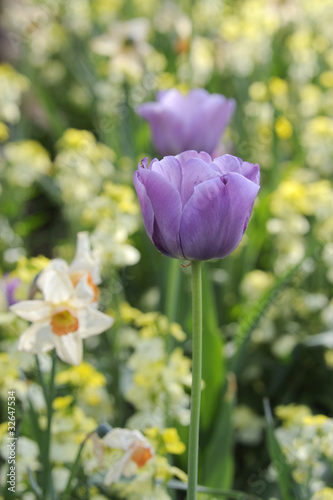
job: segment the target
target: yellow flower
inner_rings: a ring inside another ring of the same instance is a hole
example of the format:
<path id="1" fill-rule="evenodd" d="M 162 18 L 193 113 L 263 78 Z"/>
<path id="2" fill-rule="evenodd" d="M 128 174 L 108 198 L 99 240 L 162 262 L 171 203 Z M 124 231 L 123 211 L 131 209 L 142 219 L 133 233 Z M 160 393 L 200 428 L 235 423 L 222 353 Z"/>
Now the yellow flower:
<path id="1" fill-rule="evenodd" d="M 173 454 L 181 454 L 185 451 L 186 447 L 184 443 L 181 441 L 176 428 L 167 428 L 162 432 L 162 436 L 167 452 Z"/>
<path id="2" fill-rule="evenodd" d="M 6 175 L 10 182 L 14 185 L 25 187 L 27 187 L 34 183 L 41 175 L 48 175 L 51 170 L 51 161 L 49 153 L 39 142 L 32 140 L 20 140 L 22 141 L 10 142 L 3 146 L 3 153 L 6 164 L 7 164 Z"/>
<path id="3" fill-rule="evenodd" d="M 49 263 L 49 259 L 43 256 L 33 257 L 29 259 L 23 256 L 19 260 L 16 268 L 12 275 L 19 278 L 22 281 L 27 284 L 31 284 L 31 283 L 42 270 L 46 268 Z"/>
<path id="4" fill-rule="evenodd" d="M 320 82 L 324 87 L 329 87 L 327 88 L 333 87 L 333 71 L 326 71 L 322 73 L 319 78 Z"/>
<path id="5" fill-rule="evenodd" d="M 74 400 L 73 396 L 69 395 L 62 397 L 58 397 L 54 399 L 53 404 L 53 409 L 56 410 L 63 410 L 69 407 L 73 401 Z"/>
<path id="6" fill-rule="evenodd" d="M 130 306 L 127 302 L 124 302 L 120 304 L 119 308 L 121 319 L 126 323 L 130 323 L 137 320 L 141 317 L 142 313 L 137 309 Z"/>
<path id="7" fill-rule="evenodd" d="M 170 466 L 167 459 L 164 457 L 157 455 L 155 456 L 156 478 L 158 480 L 166 481 L 169 480 L 172 474 L 171 474 L 170 470 Z"/>
<path id="8" fill-rule="evenodd" d="M 317 415 L 308 415 L 304 416 L 302 420 L 302 424 L 308 426 L 321 426 L 328 421 L 328 417 L 324 415 L 319 414 Z"/>
<path id="9" fill-rule="evenodd" d="M 96 141 L 94 136 L 91 132 L 84 130 L 80 130 L 71 128 L 66 130 L 62 137 L 58 142 L 57 145 L 62 148 L 67 148 L 80 149 L 89 143 L 94 144 Z"/>
<path id="10" fill-rule="evenodd" d="M 103 374 L 99 373 L 93 366 L 83 361 L 79 366 L 74 366 L 64 370 L 60 372 L 56 375 L 56 383 L 60 385 L 65 384 L 71 384 L 75 386 L 84 386 L 98 388 L 106 385 L 106 380 Z"/>
<path id="11" fill-rule="evenodd" d="M 285 117 L 278 117 L 275 123 L 275 130 L 278 137 L 283 140 L 287 140 L 288 139 L 292 136 L 293 132 L 293 128 L 289 120 Z"/>
<path id="12" fill-rule="evenodd" d="M 180 342 L 184 341 L 186 339 L 186 335 L 179 324 L 175 323 L 171 323 L 170 326 L 170 333 L 174 338 Z"/>
<path id="13" fill-rule="evenodd" d="M 274 96 L 283 96 L 287 94 L 288 92 L 288 85 L 286 81 L 281 79 L 282 78 L 274 77 L 270 79 L 269 86 L 270 93 Z"/>
<path id="14" fill-rule="evenodd" d="M 280 419 L 284 421 L 284 425 L 288 427 L 289 426 L 295 423 L 299 423 L 304 417 L 311 416 L 311 412 L 310 408 L 305 405 L 300 405 L 290 404 L 288 405 L 280 405 L 275 408 L 275 413 Z"/>
<path id="15" fill-rule="evenodd" d="M 326 487 L 318 491 L 312 496 L 311 500 L 333 500 L 333 489 L 328 487 Z"/>
<path id="16" fill-rule="evenodd" d="M 268 96 L 267 87 L 265 83 L 258 81 L 253 83 L 252 83 L 249 88 L 249 94 L 252 100 L 261 102 L 266 100 Z"/>
<path id="17" fill-rule="evenodd" d="M 149 438 L 153 439 L 157 437 L 159 433 L 159 431 L 158 427 L 150 427 L 146 429 L 145 428 L 144 434 Z"/>
<path id="18" fill-rule="evenodd" d="M 311 134 L 313 134 L 325 137 L 329 137 L 333 136 L 333 120 L 330 118 L 326 116 L 319 116 L 308 122 L 307 127 L 307 131 Z"/>

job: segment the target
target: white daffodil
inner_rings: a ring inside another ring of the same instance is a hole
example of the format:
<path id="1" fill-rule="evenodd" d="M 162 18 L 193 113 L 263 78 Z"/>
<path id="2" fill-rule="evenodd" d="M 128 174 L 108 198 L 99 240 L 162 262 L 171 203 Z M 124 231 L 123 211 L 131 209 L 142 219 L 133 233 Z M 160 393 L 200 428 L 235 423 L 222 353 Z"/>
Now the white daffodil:
<path id="1" fill-rule="evenodd" d="M 68 266 L 67 262 L 61 259 L 54 259 L 50 261 L 48 269 L 52 268 L 55 270 L 60 270 L 67 273 L 74 287 L 76 287 L 83 276 L 87 275 L 87 282 L 93 292 L 92 302 L 96 307 L 97 305 L 99 294 L 98 286 L 101 282 L 101 279 L 99 265 L 99 259 L 96 253 L 91 251 L 88 232 L 79 232 L 77 235 L 77 241 L 76 252 L 72 263 Z"/>
<path id="2" fill-rule="evenodd" d="M 113 463 L 111 467 L 108 471 L 104 479 L 104 485 L 110 485 L 113 483 L 118 482 L 121 476 L 130 477 L 136 473 L 137 469 L 143 467 L 154 455 L 154 451 L 148 440 L 143 435 L 140 431 L 118 428 L 114 428 L 103 437 L 103 441 L 106 446 L 112 449 L 125 451 L 124 452 L 120 459 Z"/>
<path id="3" fill-rule="evenodd" d="M 139 79 L 143 73 L 143 62 L 147 56 L 151 53 L 152 47 L 147 43 L 150 27 L 149 21 L 145 18 L 136 18 L 131 20 L 114 22 L 108 34 L 102 35 L 97 37 L 92 40 L 92 50 L 98 54 L 110 57 L 110 70 L 113 71 L 119 70 L 121 74 L 126 74 Z"/>
<path id="4" fill-rule="evenodd" d="M 82 276 L 85 272 L 89 274 L 91 282 L 95 285 L 99 285 L 101 281 L 99 266 L 99 259 L 96 253 L 91 251 L 88 233 L 87 231 L 77 233 L 77 240 L 76 253 L 74 258 L 72 262 L 69 267 L 69 271 L 72 276 L 76 273 L 80 273 L 82 278 Z"/>
<path id="5" fill-rule="evenodd" d="M 42 292 L 44 300 L 37 300 L 23 301 L 13 305 L 10 309 L 23 319 L 33 322 L 21 336 L 18 348 L 24 351 L 36 353 L 45 352 L 55 348 L 60 359 L 70 364 L 77 365 L 81 363 L 83 354 L 83 339 L 103 332 L 113 324 L 113 319 L 107 315 L 97 310 L 98 289 L 95 283 L 99 280 L 98 268 L 91 257 L 87 236 L 79 236 L 79 242 L 76 256 L 70 267 L 61 259 L 52 260 L 37 278 L 36 285 Z"/>

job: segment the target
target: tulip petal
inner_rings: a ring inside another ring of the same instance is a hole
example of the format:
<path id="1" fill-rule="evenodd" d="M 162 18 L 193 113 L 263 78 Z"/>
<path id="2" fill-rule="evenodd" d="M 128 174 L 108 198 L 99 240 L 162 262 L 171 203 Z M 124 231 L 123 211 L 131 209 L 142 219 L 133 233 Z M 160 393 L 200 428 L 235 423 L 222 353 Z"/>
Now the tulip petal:
<path id="1" fill-rule="evenodd" d="M 186 164 L 185 163 L 191 159 L 199 159 L 205 162 L 206 163 L 210 164 L 212 163 L 212 159 L 210 155 L 204 151 L 198 152 L 193 150 L 189 150 L 181 153 L 176 156 L 182 167 Z"/>
<path id="2" fill-rule="evenodd" d="M 226 257 L 237 247 L 241 240 L 251 213 L 254 201 L 259 189 L 258 186 L 241 175 L 236 173 L 232 173 L 222 177 L 206 181 L 195 188 L 194 193 L 184 208 L 180 226 L 180 238 L 185 257 L 190 260 L 206 260 Z"/>
<path id="3" fill-rule="evenodd" d="M 50 350 L 54 347 L 53 336 L 51 329 L 50 323 L 40 322 L 36 322 L 27 328 L 22 334 L 19 340 L 18 348 L 19 350 L 33 353 L 37 353 L 46 352 Z"/>
<path id="4" fill-rule="evenodd" d="M 260 179 L 260 170 L 258 164 L 252 164 L 248 162 L 243 162 L 240 158 L 227 154 L 216 158 L 215 157 L 213 164 L 217 166 L 221 174 L 225 174 L 233 172 L 238 173 L 242 175 L 253 182 L 259 185 Z"/>
<path id="5" fill-rule="evenodd" d="M 138 169 L 137 174 L 145 188 L 146 194 L 150 201 L 154 218 L 152 236 L 151 238 L 156 247 L 165 255 L 182 258 L 182 252 L 179 237 L 179 229 L 182 205 L 180 195 L 173 185 L 164 177 L 154 171 L 143 169 Z M 151 219 L 148 225 L 150 230 Z M 146 229 L 150 237 L 150 232 Z M 151 217 L 150 211 L 148 216 Z"/>
<path id="6" fill-rule="evenodd" d="M 145 229 L 152 242 L 154 220 L 154 214 L 151 202 L 147 194 L 146 189 L 140 177 L 141 168 L 134 173 L 133 181 L 138 197 L 142 213 Z"/>
<path id="7" fill-rule="evenodd" d="M 242 175 L 246 177 L 246 178 L 259 185 L 260 181 L 260 169 L 258 164 L 252 164 L 248 162 L 244 162 L 242 166 Z"/>
<path id="8" fill-rule="evenodd" d="M 238 157 L 228 154 L 226 154 L 214 159 L 214 165 L 217 165 L 218 169 L 222 175 L 224 175 L 232 172 L 241 174 L 242 167 L 243 161 Z"/>
<path id="9" fill-rule="evenodd" d="M 169 108 L 164 108 L 158 103 L 145 103 L 136 109 L 137 113 L 148 121 L 152 131 L 153 141 L 156 148 L 163 156 L 179 153 L 183 148 L 184 138 L 184 131 L 185 125 L 182 119 Z"/>
<path id="10" fill-rule="evenodd" d="M 54 335 L 54 344 L 57 353 L 60 359 L 66 363 L 73 365 L 78 365 L 82 362 L 83 354 L 83 343 L 80 337 L 77 332 L 73 333 L 69 333 L 65 335 L 60 336 Z"/>
<path id="11" fill-rule="evenodd" d="M 159 161 L 155 159 L 150 164 L 149 169 L 161 175 L 171 182 L 179 192 L 180 191 L 182 178 L 182 171 L 181 166 L 179 162 L 175 157 L 171 156 L 167 156 Z"/>
<path id="12" fill-rule="evenodd" d="M 220 177 L 217 172 L 212 169 L 208 167 L 206 163 L 200 159 L 190 159 L 183 165 L 182 172 L 181 196 L 182 202 L 183 207 L 184 207 L 193 194 L 196 186 L 208 180 Z"/>
<path id="13" fill-rule="evenodd" d="M 42 300 L 30 300 L 28 301 L 22 301 L 15 304 L 10 307 L 11 312 L 12 311 L 20 317 L 28 321 L 34 322 L 39 321 L 46 319 L 51 316 L 51 306 L 46 302 Z"/>
<path id="14" fill-rule="evenodd" d="M 228 124 L 233 114 L 235 107 L 235 101 L 232 99 L 227 99 L 223 96 L 218 94 L 212 94 L 207 99 L 207 95 L 200 106 L 198 105 L 195 106 L 196 112 L 194 117 L 192 112 L 192 119 L 191 132 L 188 137 L 188 141 L 185 145 L 185 149 L 191 149 L 194 143 L 198 151 L 203 150 L 211 154 L 212 154 L 215 149 L 224 130 Z M 203 123 L 207 125 L 203 127 Z"/>
<path id="15" fill-rule="evenodd" d="M 79 328 L 79 334 L 82 339 L 95 335 L 99 334 L 106 330 L 112 326 L 114 322 L 113 318 L 95 309 L 91 308 L 87 308 L 82 310 L 78 312 Z"/>

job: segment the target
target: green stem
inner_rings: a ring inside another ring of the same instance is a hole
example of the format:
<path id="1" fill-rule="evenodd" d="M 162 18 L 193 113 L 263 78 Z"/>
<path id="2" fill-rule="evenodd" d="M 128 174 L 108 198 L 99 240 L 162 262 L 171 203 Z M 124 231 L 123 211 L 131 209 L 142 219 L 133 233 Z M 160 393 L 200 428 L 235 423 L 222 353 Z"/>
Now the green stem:
<path id="1" fill-rule="evenodd" d="M 75 477 L 76 476 L 79 469 L 81 456 L 84 446 L 87 440 L 90 436 L 90 433 L 84 440 L 81 444 L 78 451 L 75 461 L 72 465 L 71 467 L 71 471 L 65 490 L 64 489 L 62 500 L 69 500 L 69 496 L 70 496 L 72 486 L 72 482 Z"/>
<path id="2" fill-rule="evenodd" d="M 38 355 L 36 353 L 36 360 L 38 375 L 39 379 L 43 392 L 44 398 L 47 405 L 48 396 L 46 395 L 48 394 L 42 371 Z"/>
<path id="3" fill-rule="evenodd" d="M 52 365 L 50 377 L 49 386 L 48 396 L 46 400 L 47 408 L 47 428 L 45 434 L 44 456 L 44 460 L 43 487 L 44 499 L 54 498 L 54 493 L 52 485 L 51 466 L 50 455 L 51 433 L 51 428 L 53 412 L 53 404 L 55 389 L 54 379 L 55 379 L 56 358 L 56 354 L 55 349 L 52 354 Z"/>
<path id="4" fill-rule="evenodd" d="M 197 496 L 198 468 L 199 436 L 200 407 L 201 389 L 202 353 L 202 293 L 201 270 L 201 261 L 192 261 L 192 306 L 193 332 L 192 373 L 191 406 L 191 414 L 189 436 L 188 465 L 188 491 L 187 500 L 196 500 Z"/>

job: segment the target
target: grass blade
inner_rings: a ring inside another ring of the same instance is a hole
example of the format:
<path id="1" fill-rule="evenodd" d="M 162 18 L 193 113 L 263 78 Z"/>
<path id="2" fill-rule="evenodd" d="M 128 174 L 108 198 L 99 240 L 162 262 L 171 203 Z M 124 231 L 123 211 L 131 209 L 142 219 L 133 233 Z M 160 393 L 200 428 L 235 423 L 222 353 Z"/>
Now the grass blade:
<path id="1" fill-rule="evenodd" d="M 269 454 L 272 462 L 277 471 L 277 479 L 283 500 L 301 500 L 302 498 L 299 493 L 298 488 L 292 477 L 292 470 L 284 455 L 274 432 L 273 419 L 268 399 L 264 398 L 264 408 L 267 426 L 267 441 Z"/>
<path id="2" fill-rule="evenodd" d="M 233 482 L 234 461 L 233 460 L 233 432 L 232 415 L 235 402 L 236 386 L 236 381 L 234 375 L 230 373 L 228 382 L 226 385 L 227 389 L 223 398 L 220 402 L 220 406 L 214 428 L 207 446 L 204 450 L 202 464 L 202 472 L 203 482 L 214 488 L 230 488 Z"/>
<path id="3" fill-rule="evenodd" d="M 218 327 L 218 318 L 213 290 L 206 267 L 203 264 L 202 269 L 203 303 L 203 343 L 202 378 L 205 383 L 205 387 L 202 392 L 201 397 L 201 411 L 200 420 L 202 429 L 207 430 L 212 427 L 213 420 L 216 414 L 220 394 L 225 376 L 225 366 L 223 354 L 223 345 L 222 336 Z"/>

